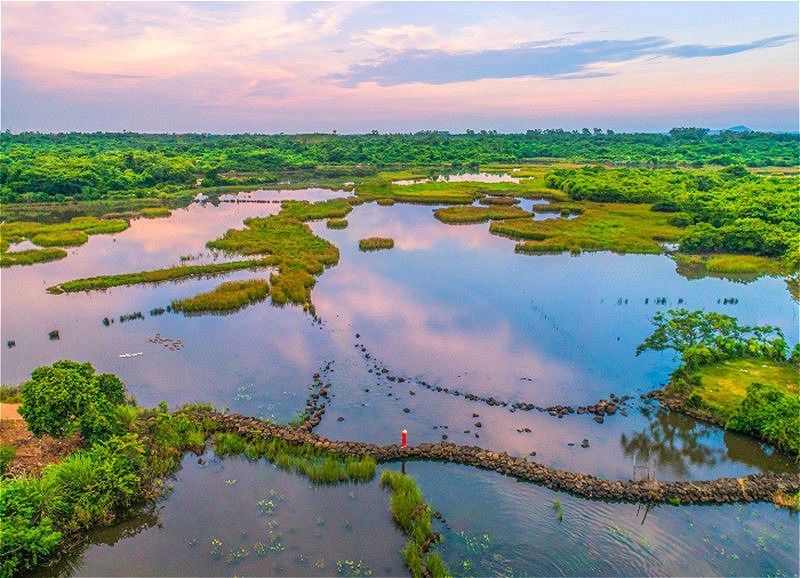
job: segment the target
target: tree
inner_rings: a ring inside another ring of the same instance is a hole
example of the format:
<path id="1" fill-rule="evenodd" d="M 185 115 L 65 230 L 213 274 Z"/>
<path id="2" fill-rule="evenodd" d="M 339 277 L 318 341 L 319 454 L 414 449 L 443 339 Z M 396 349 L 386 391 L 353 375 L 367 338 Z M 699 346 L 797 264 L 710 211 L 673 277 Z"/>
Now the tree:
<path id="1" fill-rule="evenodd" d="M 714 312 L 690 311 L 683 309 L 671 309 L 666 312 L 658 311 L 652 320 L 655 330 L 636 349 L 636 356 L 647 350 L 661 351 L 672 349 L 681 355 L 687 366 L 693 368 L 703 364 L 729 358 L 746 356 L 785 359 L 787 351 L 787 345 L 782 333 L 778 328 L 770 326 L 740 326 L 734 317 Z"/>
<path id="2" fill-rule="evenodd" d="M 31 375 L 31 380 L 22 385 L 21 392 L 23 402 L 19 412 L 26 422 L 31 432 L 36 436 L 48 435 L 59 438 L 78 430 L 87 442 L 92 443 L 107 438 L 118 430 L 115 407 L 125 401 L 125 386 L 117 377 L 110 374 L 95 375 L 95 371 L 91 363 L 79 363 L 62 359 L 51 366 L 38 367 Z"/>

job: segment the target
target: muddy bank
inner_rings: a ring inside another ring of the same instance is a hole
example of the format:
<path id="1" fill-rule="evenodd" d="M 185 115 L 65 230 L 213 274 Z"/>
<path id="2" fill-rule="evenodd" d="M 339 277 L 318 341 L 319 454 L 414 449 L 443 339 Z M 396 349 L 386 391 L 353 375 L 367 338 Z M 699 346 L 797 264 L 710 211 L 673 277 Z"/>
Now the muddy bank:
<path id="1" fill-rule="evenodd" d="M 792 494 L 800 491 L 800 476 L 796 473 L 779 473 L 757 474 L 739 478 L 722 478 L 706 481 L 683 481 L 669 482 L 647 481 L 612 481 L 585 474 L 554 469 L 528 460 L 474 446 L 459 445 L 451 443 L 423 444 L 402 448 L 397 445 L 380 445 L 349 441 L 333 441 L 300 428 L 264 422 L 255 418 L 214 412 L 197 411 L 192 414 L 214 423 L 215 430 L 235 433 L 250 438 L 275 437 L 297 444 L 307 443 L 315 447 L 345 456 L 371 455 L 379 462 L 406 460 L 429 460 L 451 462 L 490 470 L 522 480 L 537 483 L 555 490 L 565 491 L 584 498 L 634 502 L 684 504 L 720 504 L 738 502 L 772 502 L 777 492 Z"/>

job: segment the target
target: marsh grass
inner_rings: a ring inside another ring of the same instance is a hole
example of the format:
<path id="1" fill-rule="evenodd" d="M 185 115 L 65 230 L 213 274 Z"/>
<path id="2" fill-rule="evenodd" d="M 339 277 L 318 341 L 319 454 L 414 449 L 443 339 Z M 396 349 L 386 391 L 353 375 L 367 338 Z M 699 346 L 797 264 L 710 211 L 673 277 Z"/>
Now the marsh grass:
<path id="1" fill-rule="evenodd" d="M 327 220 L 326 225 L 328 229 L 344 229 L 348 227 L 348 222 L 346 219 L 338 218 L 331 218 Z"/>
<path id="2" fill-rule="evenodd" d="M 373 457 L 363 456 L 357 458 L 341 456 L 314 448 L 308 444 L 294 445 L 277 438 L 250 440 L 232 433 L 217 433 L 212 440 L 212 448 L 221 457 L 232 455 L 243 455 L 253 461 L 263 457 L 283 470 L 304 475 L 315 483 L 330 484 L 350 481 L 357 482 L 367 482 L 374 478 L 376 463 Z"/>
<path id="3" fill-rule="evenodd" d="M 508 206 L 515 205 L 520 203 L 520 199 L 512 197 L 488 196 L 479 200 L 479 203 L 483 205 L 495 205 Z"/>
<path id="4" fill-rule="evenodd" d="M 697 255 L 679 254 L 672 255 L 679 267 L 679 272 L 687 271 L 691 277 L 709 275 L 719 277 L 730 276 L 736 278 L 766 275 L 780 276 L 791 273 L 791 267 L 786 263 L 777 259 L 753 255 L 737 254 L 720 254 Z"/>
<path id="5" fill-rule="evenodd" d="M 149 219 L 162 218 L 171 216 L 171 210 L 166 207 L 146 207 L 138 210 L 138 214 L 143 217 Z"/>
<path id="6" fill-rule="evenodd" d="M 371 251 L 392 249 L 394 246 L 394 240 L 390 238 L 372 237 L 368 238 L 362 239 L 359 242 L 359 249 L 362 251 Z"/>
<path id="7" fill-rule="evenodd" d="M 68 253 L 64 249 L 58 248 L 46 248 L 42 249 L 31 249 L 23 251 L 9 252 L 0 254 L 0 267 L 7 267 L 15 265 L 30 265 L 58 260 L 65 258 Z"/>
<path id="8" fill-rule="evenodd" d="M 680 229 L 668 224 L 668 214 L 650 211 L 648 205 L 638 205 L 614 203 L 596 203 L 586 202 L 581 207 L 584 213 L 574 220 L 556 219 L 537 221 L 530 219 L 515 219 L 491 222 L 490 233 L 524 241 L 516 246 L 516 251 L 522 253 L 601 251 L 606 250 L 622 253 L 659 253 L 663 250 L 658 242 L 678 240 Z"/>
<path id="9" fill-rule="evenodd" d="M 403 473 L 385 469 L 381 476 L 381 486 L 391 489 L 390 506 L 393 520 L 409 538 L 403 552 L 404 560 L 414 578 L 425 576 L 424 568 L 434 577 L 452 576 L 452 574 L 438 553 L 430 553 L 426 550 L 438 540 L 438 536 L 433 534 L 431 528 L 433 511 L 425 502 L 422 493 L 414 479 Z"/>
<path id="10" fill-rule="evenodd" d="M 481 207 L 475 206 L 455 206 L 438 209 L 434 211 L 434 216 L 440 221 L 451 224 L 458 223 L 476 223 L 485 222 L 489 220 L 516 219 L 530 216 L 530 214 L 519 207 L 500 205 L 498 206 Z"/>
<path id="11" fill-rule="evenodd" d="M 272 264 L 269 260 L 261 259 L 246 260 L 200 265 L 185 265 L 169 268 L 116 275 L 108 275 L 77 279 L 65 282 L 48 288 L 48 292 L 56 294 L 64 292 L 70 293 L 84 291 L 101 290 L 114 287 L 148 283 L 158 283 L 196 277 L 209 277 L 239 270 L 264 268 Z"/>
<path id="12" fill-rule="evenodd" d="M 258 279 L 223 282 L 211 291 L 199 294 L 193 297 L 173 301 L 171 304 L 172 310 L 188 313 L 194 313 L 214 311 L 231 311 L 240 309 L 248 305 L 265 299 L 269 292 L 269 284 L 266 280 Z"/>
<path id="13" fill-rule="evenodd" d="M 0 224 L 0 266 L 27 265 L 60 259 L 66 257 L 66 251 L 56 248 L 81 245 L 87 242 L 90 235 L 122 232 L 130 226 L 126 219 L 103 219 L 92 216 L 73 217 L 69 222 L 51 224 L 26 221 L 14 221 Z M 10 245 L 26 239 L 46 249 L 8 252 Z"/>
<path id="14" fill-rule="evenodd" d="M 347 199 L 341 198 L 337 198 L 313 203 L 306 201 L 287 201 L 281 204 L 282 208 L 280 214 L 282 217 L 296 219 L 300 221 L 306 221 L 324 219 L 340 219 L 344 217 L 352 211 L 352 205 Z"/>

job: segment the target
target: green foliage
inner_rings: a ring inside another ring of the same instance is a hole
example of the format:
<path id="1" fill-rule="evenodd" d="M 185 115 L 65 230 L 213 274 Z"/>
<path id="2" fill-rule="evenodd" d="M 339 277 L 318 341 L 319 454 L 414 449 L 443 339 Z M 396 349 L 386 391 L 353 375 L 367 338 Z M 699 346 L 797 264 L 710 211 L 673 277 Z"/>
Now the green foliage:
<path id="1" fill-rule="evenodd" d="M 171 210 L 166 207 L 146 207 L 137 211 L 142 217 L 150 219 L 168 217 L 171 215 Z"/>
<path id="2" fill-rule="evenodd" d="M 204 188 L 278 181 L 280 171 L 295 171 L 313 168 L 323 177 L 364 173 L 364 168 L 400 164 L 415 166 L 447 166 L 453 169 L 495 162 L 517 162 L 524 159 L 547 157 L 583 162 L 655 164 L 781 166 L 795 166 L 798 152 L 798 135 L 786 134 L 724 132 L 720 134 L 699 136 L 701 129 L 676 129 L 670 134 L 617 134 L 610 132 L 531 130 L 521 134 L 501 134 L 484 131 L 458 135 L 440 132 L 423 132 L 412 134 L 322 135 L 241 135 L 101 133 L 85 134 L 77 133 L 0 135 L 0 203 L 81 199 L 156 197 L 190 187 L 201 177 Z"/>
<path id="3" fill-rule="evenodd" d="M 348 227 L 348 223 L 347 219 L 333 218 L 328 219 L 326 224 L 327 228 L 332 229 L 344 229 Z"/>
<path id="4" fill-rule="evenodd" d="M 545 179 L 548 186 L 564 191 L 573 199 L 603 202 L 653 203 L 652 211 L 675 213 L 669 223 L 686 229 L 681 238 L 680 251 L 692 253 L 728 252 L 760 255 L 768 257 L 784 257 L 797 245 L 794 241 L 800 233 L 800 213 L 797 209 L 797 178 L 752 174 L 742 167 L 730 167 L 721 171 L 702 171 L 591 166 L 579 169 L 565 168 L 552 170 Z"/>
<path id="5" fill-rule="evenodd" d="M 23 384 L 21 391 L 23 402 L 19 410 L 20 415 L 24 418 L 31 432 L 36 436 L 48 435 L 59 438 L 78 430 L 87 442 L 92 443 L 105 439 L 120 430 L 113 407 L 124 399 L 124 385 L 114 376 L 96 375 L 91 364 L 62 360 L 50 366 L 42 366 L 32 372 L 30 381 Z"/>
<path id="6" fill-rule="evenodd" d="M 800 397 L 797 392 L 787 391 L 771 385 L 753 383 L 748 387 L 746 396 L 740 405 L 729 418 L 725 428 L 744 432 L 758 436 L 779 448 L 795 455 L 800 455 Z"/>
<path id="7" fill-rule="evenodd" d="M 495 221 L 490 224 L 490 233 L 525 241 L 516 246 L 516 251 L 522 253 L 572 252 L 609 250 L 621 253 L 658 253 L 662 251 L 659 242 L 677 239 L 680 231 L 668 223 L 668 214 L 650 211 L 647 205 L 584 202 L 578 207 L 559 205 L 548 207 L 559 211 L 563 209 L 581 213 L 579 217 L 571 220 L 563 219 L 552 219 L 537 221 L 531 218 Z"/>
<path id="8" fill-rule="evenodd" d="M 393 519 L 409 538 L 403 553 L 405 562 L 411 573 L 412 577 L 417 578 L 424 576 L 423 564 L 433 576 L 448 576 L 452 575 L 438 553 L 428 553 L 427 548 L 438 540 L 438 536 L 434 535 L 431 530 L 433 510 L 425 502 L 422 493 L 414 479 L 403 473 L 386 469 L 381 475 L 381 486 L 390 488 L 392 494 L 390 504 Z"/>
<path id="9" fill-rule="evenodd" d="M 47 288 L 50 293 L 75 292 L 107 289 L 113 287 L 149 283 L 157 283 L 194 277 L 208 277 L 245 269 L 256 269 L 268 266 L 270 262 L 260 259 L 245 260 L 201 265 L 188 265 L 142 272 L 116 275 L 109 275 L 84 278 L 69 281 Z"/>
<path id="10" fill-rule="evenodd" d="M 22 399 L 20 390 L 20 386 L 2 385 L 0 388 L 0 402 L 5 403 L 21 403 Z"/>
<path id="11" fill-rule="evenodd" d="M 245 455 L 248 459 L 255 460 L 263 457 L 283 470 L 298 473 L 307 477 L 313 482 L 327 484 L 349 481 L 366 482 L 374 477 L 376 465 L 375 459 L 369 456 L 354 457 L 345 457 L 318 449 L 308 444 L 294 445 L 277 438 L 249 440 L 233 433 L 218 433 L 212 438 L 213 448 L 219 456 L 234 455 Z"/>
<path id="12" fill-rule="evenodd" d="M 672 349 L 681 355 L 687 367 L 694 368 L 717 361 L 739 357 L 761 357 L 780 360 L 785 359 L 788 347 L 782 333 L 778 328 L 769 326 L 740 326 L 734 317 L 714 312 L 690 311 L 683 309 L 671 309 L 665 312 L 661 311 L 656 313 L 652 321 L 655 329 L 636 350 L 637 355 L 648 350 L 660 351 Z"/>
<path id="13" fill-rule="evenodd" d="M 552 504 L 554 512 L 555 512 L 556 518 L 559 522 L 562 522 L 564 513 L 563 507 L 559 499 L 554 499 Z"/>
<path id="14" fill-rule="evenodd" d="M 282 204 L 281 216 L 298 220 L 303 221 L 337 218 L 341 219 L 352 211 L 352 204 L 346 199 L 338 198 L 329 200 L 312 203 L 305 201 L 287 201 Z"/>
<path id="15" fill-rule="evenodd" d="M 263 300 L 269 293 L 269 285 L 266 280 L 252 279 L 252 280 L 224 282 L 211 291 L 199 294 L 193 297 L 173 301 L 171 305 L 173 310 L 191 313 L 214 311 L 232 311 L 240 309 L 245 306 Z"/>
<path id="16" fill-rule="evenodd" d="M 507 206 L 501 205 L 497 206 L 480 207 L 476 206 L 454 206 L 438 209 L 434 211 L 434 217 L 445 223 L 473 223 L 484 222 L 490 220 L 495 220 L 523 218 L 530 214 L 516 206 Z"/>
<path id="17" fill-rule="evenodd" d="M 5 476 L 10 466 L 13 461 L 16 454 L 16 448 L 12 446 L 8 445 L 0 444 L 0 477 Z"/>
<path id="18" fill-rule="evenodd" d="M 368 251 L 392 249 L 394 246 L 394 242 L 392 238 L 371 237 L 369 238 L 361 239 L 359 242 L 359 249 L 362 251 Z"/>
<path id="19" fill-rule="evenodd" d="M 47 248 L 45 249 L 32 249 L 21 251 L 7 252 L 0 254 L 0 267 L 7 267 L 15 265 L 30 265 L 64 259 L 67 255 L 67 251 L 59 248 Z"/>

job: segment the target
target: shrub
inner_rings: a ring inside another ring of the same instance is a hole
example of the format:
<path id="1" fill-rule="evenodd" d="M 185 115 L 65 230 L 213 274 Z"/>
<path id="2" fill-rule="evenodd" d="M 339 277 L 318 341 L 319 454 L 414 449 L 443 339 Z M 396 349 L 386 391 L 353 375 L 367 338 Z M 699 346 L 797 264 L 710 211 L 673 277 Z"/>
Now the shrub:
<path id="1" fill-rule="evenodd" d="M 92 443 L 107 438 L 118 430 L 114 406 L 124 400 L 124 385 L 115 376 L 105 375 L 96 376 L 92 364 L 62 360 L 50 366 L 42 366 L 31 372 L 32 379 L 24 384 L 21 389 L 23 402 L 19 410 L 20 415 L 24 418 L 31 432 L 36 436 L 49 435 L 60 439 L 78 429 L 87 442 Z"/>
<path id="2" fill-rule="evenodd" d="M 746 396 L 740 405 L 733 413 L 726 423 L 726 428 L 743 432 L 758 436 L 779 448 L 800 456 L 800 397 L 795 393 L 783 391 L 775 386 L 753 383 L 748 387 Z"/>

